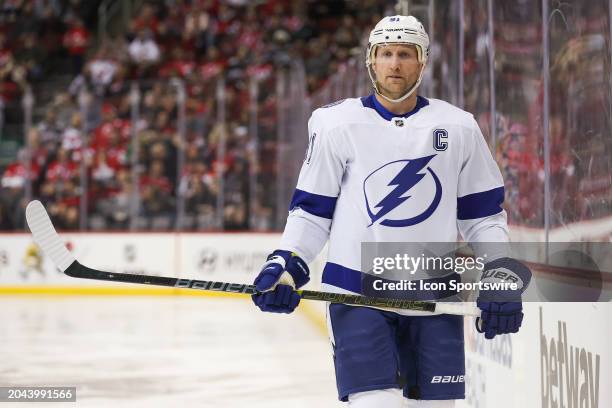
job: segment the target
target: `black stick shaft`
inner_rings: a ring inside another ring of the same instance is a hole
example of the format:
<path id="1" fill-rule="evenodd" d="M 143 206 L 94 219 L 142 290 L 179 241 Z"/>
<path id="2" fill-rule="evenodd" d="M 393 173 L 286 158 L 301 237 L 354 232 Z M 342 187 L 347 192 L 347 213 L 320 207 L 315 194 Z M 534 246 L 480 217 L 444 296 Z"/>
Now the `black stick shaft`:
<path id="1" fill-rule="evenodd" d="M 184 279 L 167 277 L 108 272 L 97 270 L 83 265 L 75 260 L 65 271 L 66 275 L 77 278 L 152 285 L 180 288 L 246 294 L 252 294 L 257 293 L 254 285 L 213 281 Z M 374 298 L 357 295 L 305 290 L 296 291 L 303 299 L 366 306 L 385 307 L 434 312 L 436 307 L 435 303 L 430 302 L 383 298 Z"/>

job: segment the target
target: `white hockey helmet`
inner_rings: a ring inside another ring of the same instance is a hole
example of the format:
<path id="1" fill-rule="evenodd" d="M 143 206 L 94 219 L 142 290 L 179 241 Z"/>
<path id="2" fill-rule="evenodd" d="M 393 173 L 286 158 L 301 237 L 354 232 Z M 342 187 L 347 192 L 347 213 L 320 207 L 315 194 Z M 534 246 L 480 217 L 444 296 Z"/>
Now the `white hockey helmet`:
<path id="1" fill-rule="evenodd" d="M 417 88 L 420 84 L 429 54 L 429 37 L 423 26 L 419 20 L 413 16 L 405 16 L 397 15 L 395 16 L 388 16 L 379 21 L 371 32 L 369 37 L 369 41 L 366 58 L 366 67 L 376 93 L 391 102 L 395 103 L 403 101 L 411 95 Z M 422 65 L 417 81 L 404 95 L 397 99 L 391 99 L 381 94 L 372 69 L 372 65 L 375 55 L 378 46 L 388 44 L 410 44 L 416 46 L 419 61 Z"/>

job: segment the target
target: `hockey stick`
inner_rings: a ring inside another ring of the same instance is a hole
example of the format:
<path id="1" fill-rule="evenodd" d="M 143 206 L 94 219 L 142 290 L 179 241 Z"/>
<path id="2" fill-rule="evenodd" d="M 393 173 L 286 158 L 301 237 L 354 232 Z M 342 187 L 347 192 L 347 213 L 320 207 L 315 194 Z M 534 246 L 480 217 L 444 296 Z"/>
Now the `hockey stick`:
<path id="1" fill-rule="evenodd" d="M 214 281 L 182 279 L 178 278 L 108 272 L 94 269 L 81 264 L 75 258 L 68 250 L 54 228 L 44 207 L 40 201 L 30 201 L 26 209 L 26 219 L 33 236 L 35 242 L 52 261 L 60 271 L 71 277 L 98 280 L 163 286 L 243 294 L 252 294 L 257 293 L 254 285 L 242 284 Z M 402 299 L 376 298 L 357 295 L 306 290 L 296 290 L 302 299 L 366 306 L 383 307 L 460 315 L 480 316 L 480 310 L 468 303 L 438 303 L 422 301 L 413 301 Z"/>

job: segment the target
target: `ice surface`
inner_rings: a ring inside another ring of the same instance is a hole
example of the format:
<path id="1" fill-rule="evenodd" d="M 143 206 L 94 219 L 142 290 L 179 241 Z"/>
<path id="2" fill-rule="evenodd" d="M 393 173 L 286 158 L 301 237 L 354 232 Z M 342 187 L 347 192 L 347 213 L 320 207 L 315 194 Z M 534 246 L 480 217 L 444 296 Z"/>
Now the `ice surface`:
<path id="1" fill-rule="evenodd" d="M 90 297 L 24 296 L 0 298 L 0 385 L 76 386 L 78 407 L 154 407 L 158 406 L 239 407 L 341 407 L 346 405 L 337 401 L 330 348 L 327 337 L 301 312 L 288 316 L 267 314 L 257 311 L 248 299 L 163 297 Z M 54 407 L 76 405 L 54 403 Z M 28 404 L 14 404 L 22 408 Z"/>

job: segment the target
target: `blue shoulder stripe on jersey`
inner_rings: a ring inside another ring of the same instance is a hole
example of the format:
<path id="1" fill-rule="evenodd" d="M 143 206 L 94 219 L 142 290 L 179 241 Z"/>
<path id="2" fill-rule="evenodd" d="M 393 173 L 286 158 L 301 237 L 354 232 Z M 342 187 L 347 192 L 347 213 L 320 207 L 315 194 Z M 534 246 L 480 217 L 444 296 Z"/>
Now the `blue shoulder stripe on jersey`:
<path id="1" fill-rule="evenodd" d="M 361 294 L 366 296 L 388 298 L 396 298 L 416 300 L 433 300 L 454 296 L 457 292 L 450 289 L 450 281 L 454 279 L 457 283 L 461 281 L 461 276 L 456 273 L 452 273 L 446 276 L 424 279 L 423 281 L 429 283 L 443 283 L 445 284 L 436 286 L 443 289 L 435 290 L 422 290 L 418 289 L 405 291 L 387 290 L 375 290 L 374 281 L 379 280 L 386 282 L 398 282 L 374 275 L 366 274 L 359 271 L 351 269 L 335 263 L 327 262 L 324 268 L 322 276 L 322 283 L 328 284 L 342 289 Z M 416 283 L 416 288 L 421 288 L 420 284 Z"/>
<path id="2" fill-rule="evenodd" d="M 465 220 L 481 218 L 496 214 L 502 211 L 502 205 L 504 201 L 504 187 L 500 187 L 490 190 L 476 193 L 457 198 L 457 218 L 460 220 Z"/>
<path id="3" fill-rule="evenodd" d="M 322 273 L 322 283 L 328 284 L 337 287 L 356 293 L 361 293 L 362 272 L 345 267 L 335 263 L 327 262 Z"/>
<path id="4" fill-rule="evenodd" d="M 338 197 L 325 196 L 307 192 L 302 190 L 296 189 L 291 200 L 289 212 L 298 207 L 311 214 L 328 219 L 332 219 Z"/>
<path id="5" fill-rule="evenodd" d="M 393 118 L 398 117 L 402 117 L 406 118 L 418 112 L 422 108 L 429 105 L 429 101 L 425 98 L 421 96 L 417 96 L 417 102 L 415 107 L 412 111 L 402 114 L 396 114 L 389 111 L 379 102 L 373 94 L 369 95 L 370 96 L 360 98 L 363 106 L 369 108 L 373 109 L 385 120 L 389 121 Z"/>

